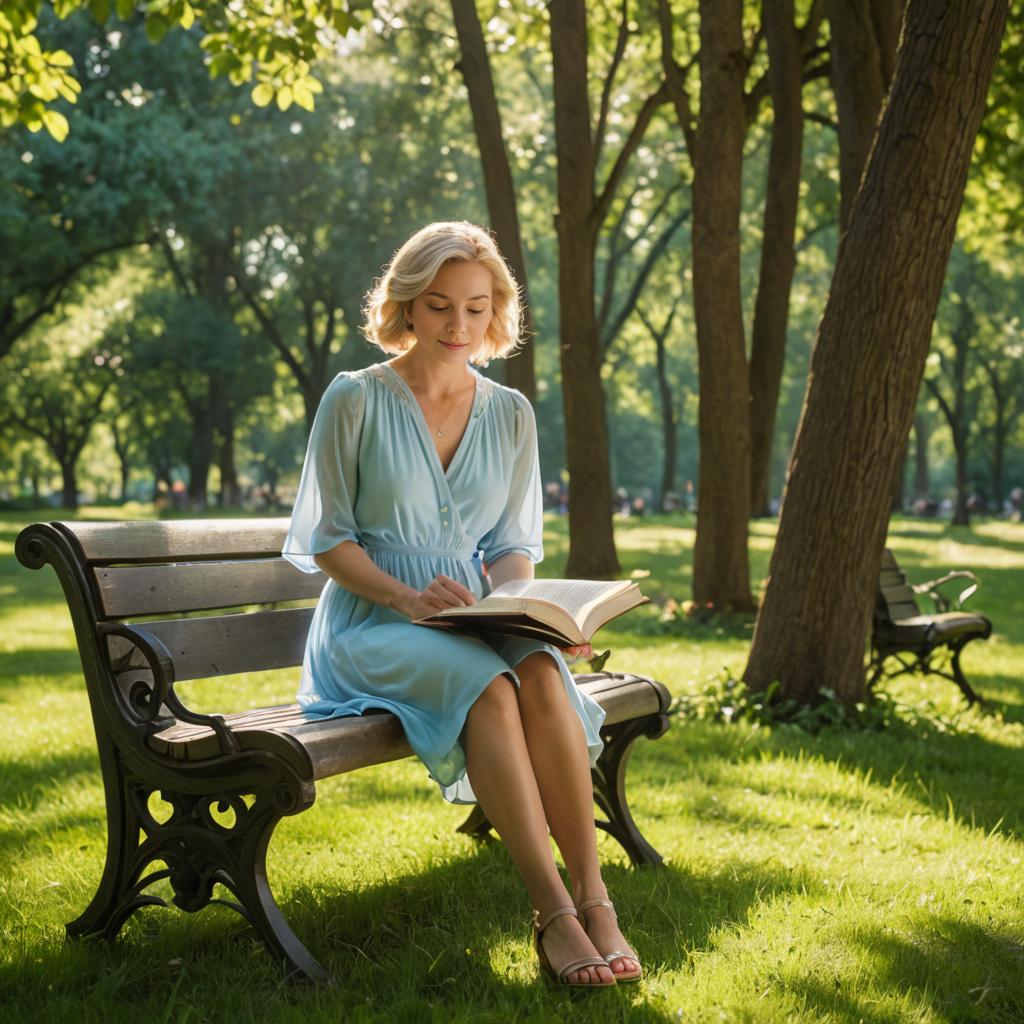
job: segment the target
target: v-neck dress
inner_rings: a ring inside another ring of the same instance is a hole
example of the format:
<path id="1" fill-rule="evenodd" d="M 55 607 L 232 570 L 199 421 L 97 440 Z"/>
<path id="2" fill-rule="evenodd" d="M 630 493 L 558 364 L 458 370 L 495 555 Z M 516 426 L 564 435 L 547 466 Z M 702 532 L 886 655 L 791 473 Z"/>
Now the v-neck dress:
<path id="1" fill-rule="evenodd" d="M 542 497 L 534 413 L 526 397 L 475 372 L 476 392 L 465 432 L 445 472 L 419 405 L 404 379 L 387 362 L 338 375 L 325 391 L 313 425 L 283 555 L 304 572 L 319 571 L 312 557 L 348 540 L 360 544 L 378 567 L 420 591 L 440 572 L 460 582 L 481 598 L 488 587 L 480 567 L 515 551 L 538 563 L 542 558 Z M 316 608 L 306 644 L 298 700 L 310 717 L 330 717 L 386 708 L 400 719 L 409 743 L 450 802 L 475 802 L 466 772 L 461 736 L 469 708 L 492 680 L 503 673 L 518 686 L 517 665 L 534 651 L 547 651 L 558 666 L 567 696 L 582 723 L 592 765 L 601 751 L 602 708 L 577 688 L 559 650 L 536 640 L 490 636 L 485 640 L 415 625 L 400 613 L 360 597 L 328 578 Z"/>

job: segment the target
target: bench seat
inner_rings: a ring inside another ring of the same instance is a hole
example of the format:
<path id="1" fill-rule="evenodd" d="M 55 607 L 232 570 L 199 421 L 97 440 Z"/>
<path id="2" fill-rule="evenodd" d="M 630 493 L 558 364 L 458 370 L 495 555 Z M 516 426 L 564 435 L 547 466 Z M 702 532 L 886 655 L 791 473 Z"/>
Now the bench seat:
<path id="1" fill-rule="evenodd" d="M 312 776 L 317 781 L 342 773 L 412 755 L 398 719 L 384 711 L 356 716 L 313 719 L 306 717 L 298 703 L 223 715 L 223 719 L 242 749 L 262 749 L 265 732 L 284 733 L 297 739 L 310 757 Z M 662 684 L 644 677 L 624 674 L 600 674 L 576 677 L 580 689 L 596 700 L 606 711 L 605 727 L 667 711 L 668 693 Z M 155 751 L 181 761 L 198 761 L 219 756 L 221 751 L 219 738 L 211 727 L 198 724 L 177 722 L 148 736 L 148 744 Z"/>

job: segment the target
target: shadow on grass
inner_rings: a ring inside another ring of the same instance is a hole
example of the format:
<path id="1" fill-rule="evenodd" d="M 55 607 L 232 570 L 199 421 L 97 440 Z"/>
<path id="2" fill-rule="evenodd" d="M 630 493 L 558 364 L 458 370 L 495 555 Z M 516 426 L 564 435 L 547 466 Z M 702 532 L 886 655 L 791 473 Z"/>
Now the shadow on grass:
<path id="1" fill-rule="evenodd" d="M 130 999 L 142 1020 L 149 1007 L 163 1012 L 169 992 L 208 1019 L 247 1019 L 241 1009 L 252 998 L 264 1015 L 291 1005 L 317 1021 L 319 1011 L 332 1014 L 376 1011 L 380 1020 L 540 1019 L 621 1020 L 624 1012 L 637 1021 L 666 1022 L 676 1017 L 648 1004 L 644 985 L 603 993 L 580 993 L 540 983 L 529 933 L 529 902 L 503 846 L 466 838 L 465 853 L 427 870 L 344 893 L 327 881 L 297 885 L 282 894 L 281 907 L 293 928 L 336 979 L 332 988 L 316 990 L 282 984 L 280 973 L 244 922 L 218 907 L 196 916 L 149 908 L 134 916 L 116 944 L 37 942 L 29 962 L 0 966 L 0 984 L 11 1008 L 28 1007 L 45 990 L 49 1004 L 88 997 L 93 1009 Z M 734 861 L 712 876 L 673 868 L 639 871 L 611 866 L 605 875 L 620 908 L 623 927 L 651 975 L 685 969 L 693 952 L 706 949 L 715 928 L 746 922 L 755 904 L 781 894 L 806 891 L 811 881 L 804 873 Z"/>
<path id="2" fill-rule="evenodd" d="M 85 687 L 81 677 L 81 661 L 77 648 L 22 648 L 14 651 L 0 652 L 0 695 L 6 688 L 17 689 L 25 677 L 48 676 L 47 685 L 60 686 L 66 677 L 73 679 L 76 685 Z"/>
<path id="3" fill-rule="evenodd" d="M 943 1019 L 961 1022 L 976 1021 L 991 1024 L 1017 1024 L 1024 1019 L 1024 947 L 1019 940 L 956 918 L 923 916 L 908 923 L 913 937 L 899 934 L 895 928 L 861 926 L 839 930 L 839 939 L 845 944 L 862 947 L 871 962 L 874 989 L 911 996 L 918 1004 L 931 1006 Z M 784 982 L 788 990 L 803 996 L 808 1006 L 817 1010 L 822 1019 L 860 1020 L 870 1024 L 890 1024 L 892 1010 L 880 1010 L 876 1001 L 836 983 L 830 987 L 819 979 L 784 973 Z"/>

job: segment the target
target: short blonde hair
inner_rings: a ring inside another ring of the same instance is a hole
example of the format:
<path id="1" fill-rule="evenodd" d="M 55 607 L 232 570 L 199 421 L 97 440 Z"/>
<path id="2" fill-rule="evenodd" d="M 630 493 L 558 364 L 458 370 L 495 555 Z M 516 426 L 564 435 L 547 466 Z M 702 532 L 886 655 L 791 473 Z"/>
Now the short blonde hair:
<path id="1" fill-rule="evenodd" d="M 398 354 L 409 349 L 415 340 L 406 315 L 406 305 L 424 293 L 443 265 L 449 262 L 478 262 L 489 270 L 493 279 L 492 298 L 493 314 L 482 347 L 472 360 L 480 363 L 510 355 L 521 343 L 522 323 L 520 289 L 492 237 L 486 229 L 466 221 L 434 222 L 413 234 L 396 252 L 366 295 L 363 332 L 370 342 L 389 354 Z"/>

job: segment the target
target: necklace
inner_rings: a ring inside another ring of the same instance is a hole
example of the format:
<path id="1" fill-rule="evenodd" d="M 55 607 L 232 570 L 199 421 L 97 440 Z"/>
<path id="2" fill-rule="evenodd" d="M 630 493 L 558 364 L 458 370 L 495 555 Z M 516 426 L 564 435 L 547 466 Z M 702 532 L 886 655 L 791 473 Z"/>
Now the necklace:
<path id="1" fill-rule="evenodd" d="M 445 430 L 453 416 L 459 409 L 463 403 L 461 396 L 458 404 L 453 404 L 445 417 L 437 428 L 435 428 L 435 433 L 438 438 L 443 438 L 445 435 Z"/>

